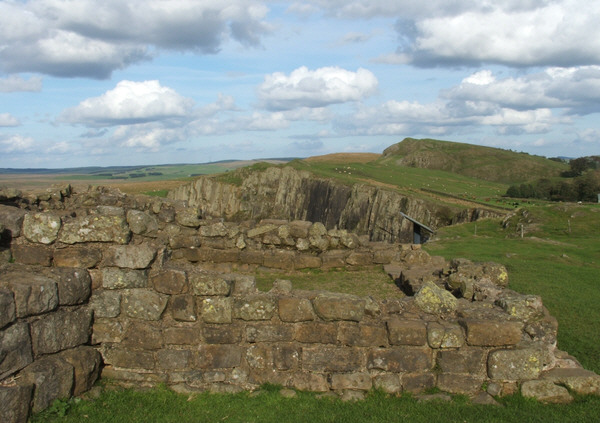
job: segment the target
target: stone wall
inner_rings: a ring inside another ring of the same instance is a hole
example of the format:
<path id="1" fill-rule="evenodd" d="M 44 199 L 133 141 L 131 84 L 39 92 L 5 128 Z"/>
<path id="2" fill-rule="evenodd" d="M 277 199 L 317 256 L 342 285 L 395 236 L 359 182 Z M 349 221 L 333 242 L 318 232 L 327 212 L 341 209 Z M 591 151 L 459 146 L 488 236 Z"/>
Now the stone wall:
<path id="1" fill-rule="evenodd" d="M 593 373 L 580 369 L 575 359 L 556 349 L 556 320 L 550 316 L 538 297 L 518 294 L 507 289 L 507 270 L 497 264 L 432 258 L 416 246 L 374 243 L 346 231 L 326 230 L 322 223 L 275 221 L 233 223 L 201 218 L 198 211 L 177 202 L 142 196 L 131 196 L 98 187 L 72 191 L 70 186 L 36 195 L 0 192 L 0 360 L 0 397 L 7 406 L 0 411 L 0 421 L 25 422 L 31 408 L 38 412 L 57 398 L 80 394 L 93 384 L 102 362 L 102 375 L 131 386 L 166 384 L 179 391 L 210 390 L 224 392 L 254 389 L 267 382 L 309 391 L 333 391 L 353 398 L 375 387 L 391 393 L 418 392 L 434 387 L 451 393 L 478 394 L 484 387 L 493 395 L 511 393 L 520 388 L 536 397 L 553 401 L 568 401 L 571 397 L 563 385 L 581 393 L 598 392 L 600 381 Z M 261 266 L 283 270 L 362 266 L 380 263 L 409 296 L 395 300 L 295 290 L 287 280 L 279 280 L 269 292 L 257 292 L 252 271 Z"/>

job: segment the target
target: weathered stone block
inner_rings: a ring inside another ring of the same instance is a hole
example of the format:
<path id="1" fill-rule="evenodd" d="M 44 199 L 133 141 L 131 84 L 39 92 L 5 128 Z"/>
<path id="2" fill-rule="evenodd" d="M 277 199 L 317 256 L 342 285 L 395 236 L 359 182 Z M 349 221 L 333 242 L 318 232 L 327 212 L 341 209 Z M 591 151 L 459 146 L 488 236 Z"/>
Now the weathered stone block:
<path id="1" fill-rule="evenodd" d="M 193 273 L 189 275 L 189 279 L 192 290 L 195 295 L 202 296 L 229 296 L 231 289 L 231 282 L 217 275 Z"/>
<path id="2" fill-rule="evenodd" d="M 239 253 L 240 262 L 244 264 L 253 264 L 262 265 L 264 260 L 264 251 L 256 250 L 251 250 L 247 249 Z"/>
<path id="3" fill-rule="evenodd" d="M 346 251 L 342 250 L 331 250 L 329 251 L 323 252 L 320 256 L 322 260 L 322 267 L 327 269 L 330 268 L 344 268 L 346 265 L 346 257 L 350 254 Z"/>
<path id="4" fill-rule="evenodd" d="M 179 321 L 189 322 L 193 322 L 197 321 L 196 306 L 196 302 L 194 297 L 190 295 L 175 295 L 171 297 L 170 302 L 169 308 L 172 316 L 174 320 Z"/>
<path id="5" fill-rule="evenodd" d="M 294 268 L 295 253 L 293 251 L 279 250 L 273 250 L 271 251 L 266 251 L 264 255 L 263 265 L 266 267 L 287 270 L 293 270 Z"/>
<path id="6" fill-rule="evenodd" d="M 313 301 L 313 305 L 316 312 L 323 320 L 343 320 L 360 321 L 363 319 L 365 308 L 365 299 L 353 295 L 333 293 L 325 293 L 317 296 Z"/>
<path id="7" fill-rule="evenodd" d="M 308 238 L 309 230 L 313 224 L 311 222 L 307 221 L 296 220 L 289 223 L 289 233 L 291 237 L 298 238 Z"/>
<path id="8" fill-rule="evenodd" d="M 124 294 L 122 298 L 122 308 L 124 313 L 131 318 L 146 320 L 159 320 L 166 307 L 168 299 L 168 296 L 156 293 L 154 291 L 143 289 L 128 289 Z"/>
<path id="9" fill-rule="evenodd" d="M 276 231 L 279 228 L 275 225 L 271 224 L 265 224 L 252 229 L 248 230 L 247 234 L 246 234 L 248 238 L 253 238 L 257 237 L 262 236 L 270 232 Z"/>
<path id="10" fill-rule="evenodd" d="M 270 349 L 263 345 L 251 345 L 246 351 L 245 359 L 249 366 L 253 369 L 267 369 L 272 370 L 272 357 Z"/>
<path id="11" fill-rule="evenodd" d="M 152 236 L 156 236 L 157 232 L 159 228 L 157 219 L 153 216 L 146 212 L 135 210 L 128 210 L 127 215 L 127 222 L 132 232 L 139 235 Z"/>
<path id="12" fill-rule="evenodd" d="M 409 373 L 401 375 L 401 383 L 404 391 L 412 393 L 420 393 L 436 386 L 436 378 L 435 374 L 428 372 L 423 373 Z"/>
<path id="13" fill-rule="evenodd" d="M 294 257 L 294 269 L 320 268 L 322 264 L 322 261 L 320 257 L 310 255 L 306 254 L 299 254 Z"/>
<path id="14" fill-rule="evenodd" d="M 305 298 L 283 297 L 278 299 L 278 306 L 280 319 L 285 322 L 292 322 L 311 321 L 315 319 L 315 316 L 311 301 Z"/>
<path id="15" fill-rule="evenodd" d="M 393 372 L 422 372 L 432 369 L 433 365 L 433 357 L 432 350 L 427 347 L 421 347 L 404 346 L 385 349 L 375 349 L 371 350 L 368 356 L 368 362 L 367 367 L 370 369 L 378 369 Z"/>
<path id="16" fill-rule="evenodd" d="M 117 289 L 140 288 L 144 288 L 148 286 L 147 270 L 136 270 L 113 268 L 102 268 L 102 287 L 106 289 Z"/>
<path id="17" fill-rule="evenodd" d="M 389 340 L 391 345 L 411 345 L 416 346 L 425 345 L 427 342 L 427 332 L 425 323 L 421 321 L 400 319 L 396 317 L 387 321 L 387 326 L 389 333 Z"/>
<path id="18" fill-rule="evenodd" d="M 194 228 L 198 228 L 202 223 L 199 210 L 195 208 L 189 208 L 184 208 L 176 209 L 175 220 L 179 225 Z"/>
<path id="19" fill-rule="evenodd" d="M 457 324 L 446 323 L 442 324 L 435 322 L 429 322 L 427 325 L 427 339 L 428 343 L 431 348 L 459 348 L 463 346 L 465 342 L 465 339 L 462 328 Z"/>
<path id="20" fill-rule="evenodd" d="M 200 228 L 200 232 L 201 236 L 206 237 L 224 237 L 228 235 L 228 230 L 226 226 L 222 222 L 218 222 L 213 224 L 203 226 Z"/>
<path id="21" fill-rule="evenodd" d="M 206 343 L 211 344 L 236 344 L 241 342 L 242 336 L 242 331 L 241 327 L 235 325 L 219 326 L 211 326 L 206 325 L 202 329 L 203 336 Z"/>
<path id="22" fill-rule="evenodd" d="M 370 390 L 372 387 L 372 383 L 370 375 L 367 373 L 350 373 L 348 374 L 333 374 L 331 378 L 331 386 L 333 390 L 342 390 L 346 389 L 359 390 Z"/>
<path id="23" fill-rule="evenodd" d="M 91 277 L 86 269 L 66 268 L 53 268 L 52 273 L 57 283 L 59 301 L 59 305 L 74 305 L 81 304 L 90 298 L 91 288 Z"/>
<path id="24" fill-rule="evenodd" d="M 105 266 L 133 269 L 144 269 L 150 266 L 151 263 L 156 256 L 157 251 L 155 247 L 147 244 L 141 244 L 139 245 L 127 245 L 111 246 L 105 251 L 104 258 L 104 262 Z"/>
<path id="25" fill-rule="evenodd" d="M 485 376 L 486 372 L 486 366 L 487 350 L 469 347 L 456 350 L 447 350 L 439 351 L 437 355 L 437 363 L 443 373 L 458 373 Z"/>
<path id="26" fill-rule="evenodd" d="M 290 344 L 279 344 L 272 349 L 273 360 L 273 364 L 276 369 L 281 370 L 289 370 L 297 368 L 299 362 L 300 354 L 300 348 Z"/>
<path id="27" fill-rule="evenodd" d="M 383 347 L 388 345 L 388 333 L 385 326 L 370 325 L 366 325 L 348 322 L 341 322 L 339 327 L 338 336 L 338 341 L 344 345 L 370 347 Z"/>
<path id="28" fill-rule="evenodd" d="M 165 328 L 162 332 L 165 345 L 191 345 L 198 344 L 201 340 L 201 332 L 199 328 L 193 327 L 171 327 Z"/>
<path id="29" fill-rule="evenodd" d="M 15 304 L 12 292 L 5 288 L 0 288 L 0 329 L 12 322 L 16 319 L 16 313 Z"/>
<path id="30" fill-rule="evenodd" d="M 568 389 L 581 395 L 600 395 L 600 376 L 593 372 L 582 368 L 555 368 L 551 370 L 543 373 L 543 378 L 554 382 L 554 383 L 566 386 Z"/>
<path id="31" fill-rule="evenodd" d="M 292 326 L 279 324 L 266 324 L 264 325 L 250 325 L 246 327 L 246 340 L 251 343 L 262 342 L 279 342 L 292 341 L 294 332 Z"/>
<path id="32" fill-rule="evenodd" d="M 23 384 L 25 385 L 5 386 L 0 386 L 0 404 L 3 404 L 0 408 L 0 421 L 7 423 L 27 423 L 30 410 L 30 405 L 33 393 L 33 384 Z"/>
<path id="33" fill-rule="evenodd" d="M 326 347 L 318 346 L 316 347 L 304 347 L 302 350 L 302 368 L 305 370 L 320 372 L 344 372 L 359 371 L 365 368 L 366 361 L 364 352 L 360 349 L 356 348 L 340 347 Z"/>
<path id="34" fill-rule="evenodd" d="M 242 348 L 236 345 L 200 345 L 198 353 L 198 367 L 202 369 L 212 369 L 231 368 L 240 366 L 242 357 Z"/>
<path id="35" fill-rule="evenodd" d="M 524 397 L 529 398 L 534 398 L 545 403 L 564 404 L 572 402 L 573 398 L 565 387 L 556 385 L 551 380 L 531 380 L 523 383 L 521 387 L 521 392 Z"/>
<path id="36" fill-rule="evenodd" d="M 190 365 L 193 361 L 193 356 L 191 351 L 187 350 L 159 350 L 156 355 L 157 367 L 161 370 L 180 370 L 189 369 Z"/>
<path id="37" fill-rule="evenodd" d="M 72 310 L 65 309 L 61 309 L 53 313 L 46 314 L 40 319 L 31 322 L 30 327 L 33 351 L 36 357 L 41 355 L 54 353 L 81 345 L 87 343 L 91 332 L 92 314 L 91 310 L 86 307 Z"/>
<path id="38" fill-rule="evenodd" d="M 94 316 L 97 318 L 113 318 L 119 316 L 121 309 L 121 292 L 110 290 L 98 291 L 97 289 L 90 298 L 90 305 L 94 312 Z"/>
<path id="39" fill-rule="evenodd" d="M 122 324 L 118 321 L 111 319 L 95 318 L 93 323 L 92 340 L 92 344 L 96 345 L 103 343 L 120 343 L 123 337 L 124 331 Z"/>
<path id="40" fill-rule="evenodd" d="M 134 348 L 141 348 L 147 350 L 153 350 L 162 348 L 163 344 L 162 332 L 160 327 L 147 322 L 132 321 L 126 330 L 121 343 L 122 346 Z"/>
<path id="41" fill-rule="evenodd" d="M 87 242 L 113 242 L 119 244 L 127 244 L 130 239 L 130 231 L 124 216 L 90 215 L 88 216 L 78 217 L 64 222 L 61 230 L 59 234 L 58 240 L 66 244 L 73 244 Z"/>
<path id="42" fill-rule="evenodd" d="M 102 376 L 105 378 L 114 380 L 125 381 L 136 386 L 155 386 L 159 384 L 163 384 L 168 383 L 169 375 L 165 373 L 158 374 L 156 373 L 148 373 L 145 371 L 138 371 L 134 369 L 129 369 L 127 370 L 119 368 L 115 368 L 109 365 L 104 367 L 102 371 Z"/>
<path id="43" fill-rule="evenodd" d="M 72 395 L 78 396 L 87 391 L 93 386 L 99 375 L 102 359 L 100 353 L 93 348 L 88 346 L 83 346 L 73 349 L 64 351 L 59 354 L 60 358 L 69 363 L 74 368 L 74 383 Z"/>
<path id="44" fill-rule="evenodd" d="M 53 252 L 51 248 L 44 245 L 30 244 L 18 244 L 12 246 L 12 255 L 16 263 L 31 265 L 39 265 L 47 267 L 51 265 L 52 262 Z"/>
<path id="45" fill-rule="evenodd" d="M 373 263 L 378 264 L 387 264 L 391 263 L 394 259 L 397 253 L 397 251 L 393 249 L 389 248 L 388 248 L 384 250 L 378 250 L 374 251 L 373 256 Z"/>
<path id="46" fill-rule="evenodd" d="M 290 387 L 300 390 L 304 391 L 317 392 L 329 392 L 329 384 L 327 380 L 327 376 L 322 374 L 318 374 L 310 372 L 301 372 L 299 373 L 293 373 L 290 382 Z"/>
<path id="47" fill-rule="evenodd" d="M 2 224 L 7 232 L 9 232 L 11 238 L 15 238 L 20 236 L 23 223 L 24 217 L 27 213 L 25 210 L 15 207 L 0 204 L 0 224 Z"/>
<path id="48" fill-rule="evenodd" d="M 0 275 L 0 287 L 5 287 L 13 292 L 17 318 L 20 318 L 43 313 L 53 310 L 58 306 L 58 294 L 56 282 L 46 277 L 30 273 L 8 273 L 10 274 Z"/>
<path id="49" fill-rule="evenodd" d="M 209 298 L 203 299 L 200 305 L 200 310 L 203 321 L 207 323 L 217 323 L 222 324 L 227 323 L 231 323 L 233 312 L 233 299 L 229 297 L 217 297 L 213 298 Z"/>
<path id="50" fill-rule="evenodd" d="M 394 394 L 402 392 L 402 386 L 400 382 L 400 378 L 398 374 L 387 373 L 374 376 L 373 381 L 373 386 L 375 389 L 379 389 L 386 393 L 390 394 Z"/>
<path id="51" fill-rule="evenodd" d="M 337 341 L 337 326 L 331 323 L 315 322 L 310 322 L 308 323 L 300 323 L 296 325 L 295 338 L 298 342 L 307 343 L 335 344 Z"/>
<path id="52" fill-rule="evenodd" d="M 521 340 L 523 324 L 521 322 L 511 321 L 474 320 L 474 319 L 462 319 L 458 322 L 465 328 L 467 344 L 477 346 L 496 346 L 515 345 Z"/>
<path id="53" fill-rule="evenodd" d="M 198 253 L 199 260 L 201 261 L 217 263 L 234 263 L 239 261 L 239 257 L 240 253 L 238 249 L 228 249 L 224 250 L 207 248 L 203 247 L 204 248 L 197 249 Z"/>
<path id="54" fill-rule="evenodd" d="M 134 369 L 153 370 L 155 366 L 154 353 L 150 351 L 132 349 L 114 348 L 104 348 L 102 353 L 105 364 L 109 364 L 118 367 L 129 369 Z M 103 372 L 103 376 L 105 376 L 104 371 Z"/>
<path id="55" fill-rule="evenodd" d="M 256 285 L 256 280 L 254 276 L 236 274 L 228 276 L 228 280 L 231 280 L 233 284 L 231 295 L 240 296 L 250 294 L 254 294 L 257 292 Z"/>
<path id="56" fill-rule="evenodd" d="M 455 394 L 473 395 L 481 390 L 482 384 L 485 378 L 471 375 L 457 374 L 449 374 L 443 373 L 437 375 L 437 387 L 443 391 Z"/>
<path id="57" fill-rule="evenodd" d="M 28 324 L 23 322 L 19 322 L 10 326 L 4 330 L 0 330 L 0 380 L 13 374 L 28 365 L 33 361 L 31 341 Z"/>
<path id="58" fill-rule="evenodd" d="M 27 240 L 34 243 L 49 244 L 53 243 L 57 239 L 61 224 L 60 217 L 47 213 L 29 213 L 25 215 L 23 222 L 23 233 Z"/>
<path id="59" fill-rule="evenodd" d="M 457 304 L 456 298 L 449 292 L 437 286 L 435 283 L 428 281 L 420 289 L 415 296 L 415 304 L 422 310 L 427 313 L 434 314 L 441 314 L 450 313 L 456 310 Z"/>
<path id="60" fill-rule="evenodd" d="M 54 400 L 59 399 L 69 398 L 72 392 L 74 377 L 74 369 L 71 365 L 57 356 L 47 356 L 35 361 L 23 370 L 20 374 L 20 379 L 22 383 L 35 385 L 31 410 L 35 413 L 43 410 L 50 406 Z"/>
<path id="61" fill-rule="evenodd" d="M 150 274 L 149 279 L 151 285 L 158 292 L 166 294 L 181 294 L 187 292 L 187 276 L 185 271 L 176 269 L 161 269 Z"/>
<path id="62" fill-rule="evenodd" d="M 93 268 L 102 260 L 102 254 L 100 250 L 91 246 L 87 245 L 84 247 L 77 246 L 59 249 L 55 250 L 53 255 L 54 261 L 54 265 L 58 267 Z"/>
<path id="63" fill-rule="evenodd" d="M 170 247 L 174 250 L 181 249 L 196 249 L 196 247 L 200 247 L 202 244 L 202 240 L 200 236 L 196 232 L 192 233 L 182 232 L 183 233 L 174 234 L 169 237 L 169 243 Z M 189 261 L 194 261 L 193 259 Z"/>
<path id="64" fill-rule="evenodd" d="M 505 310 L 508 314 L 521 320 L 539 319 L 543 317 L 544 311 L 542 301 L 540 296 L 532 295 L 525 295 L 514 293 L 509 293 L 505 292 L 494 302 Z"/>
<path id="65" fill-rule="evenodd" d="M 538 348 L 521 348 L 510 350 L 506 349 L 491 351 L 488 358 L 488 373 L 491 378 L 497 380 L 513 381 L 537 379 L 543 369 L 544 363 L 544 352 Z"/>
<path id="66" fill-rule="evenodd" d="M 244 298 L 235 298 L 234 303 L 234 317 L 249 321 L 252 320 L 270 320 L 277 311 L 277 306 L 275 298 L 269 295 L 257 294 L 256 295 L 248 296 Z"/>
<path id="67" fill-rule="evenodd" d="M 347 264 L 353 266 L 368 266 L 373 264 L 373 257 L 371 252 L 363 251 L 354 251 L 347 257 L 346 262 Z"/>

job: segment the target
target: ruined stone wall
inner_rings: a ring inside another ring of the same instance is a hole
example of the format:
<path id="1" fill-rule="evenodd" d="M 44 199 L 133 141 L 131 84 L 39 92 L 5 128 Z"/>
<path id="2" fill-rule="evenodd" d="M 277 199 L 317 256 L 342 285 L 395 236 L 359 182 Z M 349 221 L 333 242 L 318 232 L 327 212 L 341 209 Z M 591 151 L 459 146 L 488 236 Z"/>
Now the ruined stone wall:
<path id="1" fill-rule="evenodd" d="M 484 386 L 495 396 L 540 383 L 570 399 L 567 390 L 553 382 L 567 383 L 580 393 L 600 390 L 599 378 L 586 372 L 543 381 L 549 370 L 578 367 L 576 360 L 556 349 L 556 322 L 547 312 L 538 296 L 521 295 L 505 289 L 507 276 L 503 266 L 432 258 L 415 246 L 371 243 L 346 231 L 326 230 L 322 223 L 275 221 L 233 223 L 202 219 L 197 211 L 180 203 L 142 196 L 130 196 L 97 187 L 74 192 L 68 187 L 35 196 L 0 195 L 0 325 L 0 398 L 5 406 L 0 413 L 0 421 L 25 421 L 31 403 L 35 412 L 46 407 L 56 398 L 79 394 L 92 384 L 102 363 L 102 375 L 132 386 L 166 384 L 179 391 L 211 390 L 225 392 L 253 389 L 266 382 L 306 390 L 358 395 L 376 387 L 392 393 L 419 392 L 434 387 L 453 393 L 477 394 Z M 279 280 L 269 292 L 258 292 L 250 272 L 260 266 L 284 270 L 360 266 L 381 263 L 405 291 L 416 295 L 386 301 L 341 294 L 294 290 L 289 281 Z"/>

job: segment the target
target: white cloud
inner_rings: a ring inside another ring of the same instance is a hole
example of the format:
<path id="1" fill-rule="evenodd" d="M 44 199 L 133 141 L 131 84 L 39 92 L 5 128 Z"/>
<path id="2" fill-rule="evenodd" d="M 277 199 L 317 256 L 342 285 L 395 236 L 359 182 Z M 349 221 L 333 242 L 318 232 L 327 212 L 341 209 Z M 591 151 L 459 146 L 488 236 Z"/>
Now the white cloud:
<path id="1" fill-rule="evenodd" d="M 19 120 L 15 117 L 12 115 L 8 113 L 0 113 L 0 127 L 12 127 L 19 126 L 20 124 Z"/>
<path id="2" fill-rule="evenodd" d="M 223 44 L 232 39 L 245 46 L 259 45 L 261 37 L 272 29 L 264 21 L 268 8 L 256 0 L 231 0 L 226 3 L 216 0 L 205 0 L 201 2 L 190 0 L 165 1 L 159 0 L 108 0 L 101 2 L 90 0 L 31 0 L 22 2 L 0 2 L 0 68 L 7 72 L 37 72 L 57 76 L 79 76 L 95 78 L 108 78 L 114 69 L 120 69 L 136 62 L 149 59 L 154 48 L 210 54 L 218 52 Z"/>
<path id="3" fill-rule="evenodd" d="M 157 80 L 151 81 L 135 82 L 126 80 L 118 83 L 114 89 L 108 91 L 101 96 L 87 99 L 81 102 L 78 106 L 65 110 L 61 117 L 62 121 L 94 127 L 121 125 L 163 120 L 173 118 L 190 117 L 194 104 L 193 100 L 183 97 L 171 88 L 161 86 Z"/>
<path id="4" fill-rule="evenodd" d="M 9 153 L 24 153 L 32 151 L 34 144 L 33 138 L 20 135 L 14 135 L 4 138 L 0 138 L 0 152 L 8 154 Z"/>
<path id="5" fill-rule="evenodd" d="M 303 107 L 322 107 L 327 105 L 361 100 L 375 93 L 378 85 L 377 79 L 373 73 L 368 70 L 361 68 L 354 72 L 336 67 L 324 67 L 312 71 L 303 66 L 293 71 L 288 75 L 279 72 L 267 75 L 258 90 L 258 96 L 266 108 L 273 110 L 288 110 Z"/>
<path id="6" fill-rule="evenodd" d="M 27 91 L 32 92 L 37 92 L 41 91 L 42 87 L 42 78 L 38 76 L 33 76 L 26 80 L 21 77 L 17 75 L 11 75 L 6 78 L 0 78 L 0 92 L 23 92 Z"/>

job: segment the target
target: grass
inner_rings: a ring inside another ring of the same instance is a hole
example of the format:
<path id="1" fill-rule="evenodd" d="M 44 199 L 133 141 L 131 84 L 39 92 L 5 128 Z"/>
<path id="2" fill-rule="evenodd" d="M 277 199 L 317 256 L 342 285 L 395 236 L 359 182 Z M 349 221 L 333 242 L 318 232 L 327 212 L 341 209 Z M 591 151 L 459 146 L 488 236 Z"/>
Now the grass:
<path id="1" fill-rule="evenodd" d="M 505 407 L 473 405 L 463 397 L 457 396 L 450 402 L 439 402 L 419 403 L 409 395 L 399 397 L 391 396 L 372 390 L 364 401 L 345 403 L 337 399 L 319 398 L 314 393 L 298 392 L 295 398 L 285 398 L 280 395 L 276 386 L 269 386 L 260 390 L 258 394 L 243 393 L 230 395 L 205 393 L 190 396 L 175 393 L 162 387 L 143 392 L 132 390 L 106 390 L 96 400 L 70 401 L 64 406 L 54 407 L 33 417 L 31 423 L 53 422 L 128 423 L 248 422 L 379 422 L 408 421 L 416 423 L 438 421 L 462 423 L 467 422 L 563 422 L 567 421 L 594 422 L 600 414 L 600 397 L 579 397 L 570 405 L 545 405 L 516 395 L 499 399 Z"/>

